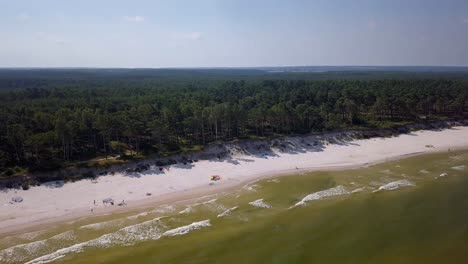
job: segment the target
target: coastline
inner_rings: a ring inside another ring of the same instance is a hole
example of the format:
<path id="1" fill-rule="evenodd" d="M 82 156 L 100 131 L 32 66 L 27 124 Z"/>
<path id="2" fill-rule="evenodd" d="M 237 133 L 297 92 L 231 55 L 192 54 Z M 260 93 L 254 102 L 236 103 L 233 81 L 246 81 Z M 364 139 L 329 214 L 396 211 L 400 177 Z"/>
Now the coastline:
<path id="1" fill-rule="evenodd" d="M 179 164 L 168 166 L 164 173 L 154 172 L 145 172 L 140 175 L 127 175 L 119 174 L 99 177 L 96 183 L 86 180 L 73 183 L 32 187 L 29 191 L 17 190 L 0 191 L 0 237 L 47 227 L 57 223 L 110 214 L 126 213 L 169 203 L 179 203 L 202 196 L 223 192 L 265 178 L 314 171 L 353 169 L 398 159 L 424 154 L 468 148 L 468 127 L 454 127 L 439 131 L 425 130 L 389 138 L 354 139 L 332 142 L 326 139 L 321 147 L 310 150 L 301 150 L 298 146 L 312 142 L 306 141 L 312 137 L 284 138 L 285 142 L 292 142 L 296 147 L 295 153 L 288 149 L 276 149 L 267 156 L 263 149 L 256 153 L 243 151 L 235 153 L 231 159 L 219 160 L 204 160 L 183 166 Z M 93 200 L 104 199 L 110 196 L 118 202 L 124 198 L 128 206 L 93 206 Z M 11 197 L 17 195 L 24 197 L 24 202 L 16 204 L 8 204 Z M 210 175 L 221 175 L 222 180 L 211 185 Z M 145 196 L 148 191 L 152 191 L 152 197 Z M 94 213 L 90 213 L 90 208 L 94 208 Z M 134 190 L 139 190 L 135 195 Z"/>

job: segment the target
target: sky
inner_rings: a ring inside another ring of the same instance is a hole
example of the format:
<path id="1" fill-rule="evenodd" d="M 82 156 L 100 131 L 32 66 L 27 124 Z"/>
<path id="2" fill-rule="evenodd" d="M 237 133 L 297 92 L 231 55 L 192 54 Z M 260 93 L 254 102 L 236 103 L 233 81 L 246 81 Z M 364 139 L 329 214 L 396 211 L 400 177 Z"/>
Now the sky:
<path id="1" fill-rule="evenodd" d="M 0 67 L 123 67 L 128 68 L 205 67 L 311 66 L 345 66 L 349 65 L 394 66 L 468 66 L 468 0 L 255 0 L 127 0 L 80 0 L 74 1 L 52 0 L 0 0 Z"/>

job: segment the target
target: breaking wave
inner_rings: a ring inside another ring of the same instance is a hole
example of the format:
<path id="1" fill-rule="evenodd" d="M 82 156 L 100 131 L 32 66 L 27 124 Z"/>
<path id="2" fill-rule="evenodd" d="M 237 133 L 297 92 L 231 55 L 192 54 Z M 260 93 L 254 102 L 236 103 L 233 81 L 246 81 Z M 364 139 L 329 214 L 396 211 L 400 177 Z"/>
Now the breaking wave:
<path id="1" fill-rule="evenodd" d="M 64 257 L 68 254 L 82 252 L 85 248 L 90 247 L 106 248 L 110 246 L 121 245 L 126 246 L 135 244 L 137 242 L 147 240 L 158 240 L 161 236 L 160 228 L 165 226 L 160 221 L 161 217 L 134 225 L 122 228 L 116 232 L 103 235 L 95 239 L 72 245 L 72 246 L 60 249 L 52 253 L 37 258 L 25 263 L 28 264 L 42 264 L 54 261 Z"/>
<path id="2" fill-rule="evenodd" d="M 103 222 L 99 222 L 86 225 L 79 227 L 79 229 L 92 229 L 96 230 L 103 229 L 111 227 L 114 227 L 123 224 L 124 220 L 122 219 L 117 219 L 115 220 L 107 221 Z"/>
<path id="3" fill-rule="evenodd" d="M 302 206 L 306 204 L 307 202 L 316 200 L 320 200 L 328 197 L 344 195 L 350 193 L 341 185 L 336 187 L 317 192 L 310 194 L 303 198 L 300 202 L 296 203 L 293 207 Z"/>
<path id="4" fill-rule="evenodd" d="M 459 165 L 461 166 L 457 166 L 451 167 L 451 169 L 459 171 L 464 171 L 466 167 L 465 165 Z"/>
<path id="5" fill-rule="evenodd" d="M 191 206 L 187 206 L 184 210 L 180 211 L 179 214 L 188 214 L 192 212 L 193 212 L 193 208 Z"/>
<path id="6" fill-rule="evenodd" d="M 249 204 L 255 207 L 264 208 L 271 208 L 272 206 L 264 202 L 264 198 L 260 199 L 250 202 Z"/>
<path id="7" fill-rule="evenodd" d="M 146 212 L 142 212 L 144 213 L 135 214 L 137 215 L 128 216 L 127 219 L 132 220 L 138 219 L 140 217 L 144 217 L 148 215 L 150 213 Z"/>
<path id="8" fill-rule="evenodd" d="M 244 186 L 241 188 L 248 191 L 257 192 L 257 189 L 261 187 L 257 184 L 254 184 L 250 185 L 248 184 Z"/>
<path id="9" fill-rule="evenodd" d="M 67 241 L 72 241 L 77 238 L 73 231 L 69 231 L 65 232 L 46 239 L 28 243 L 22 244 L 17 245 L 0 251 L 0 260 L 5 261 L 5 263 L 11 263 L 22 262 L 33 256 L 38 254 L 41 250 L 47 249 L 49 246 L 49 242 L 54 240 Z"/>
<path id="10" fill-rule="evenodd" d="M 235 206 L 235 207 L 230 208 L 221 213 L 222 214 L 217 215 L 218 218 L 220 218 L 228 216 L 232 213 L 231 212 L 239 208 L 237 207 L 239 206 Z"/>
<path id="11" fill-rule="evenodd" d="M 210 221 L 211 220 L 202 220 L 204 221 L 194 222 L 185 226 L 183 226 L 173 229 L 167 231 L 162 234 L 162 237 L 175 236 L 188 234 L 189 232 L 200 229 L 204 227 L 206 227 L 211 226 Z"/>
<path id="12" fill-rule="evenodd" d="M 359 193 L 364 191 L 366 188 L 367 187 L 360 187 L 362 188 L 358 188 L 352 191 L 351 190 L 351 194 Z"/>
<path id="13" fill-rule="evenodd" d="M 213 198 L 215 199 L 211 199 L 211 200 L 199 203 L 193 204 L 192 207 L 199 206 L 203 206 L 207 208 L 212 211 L 217 212 L 221 212 L 227 209 L 222 204 L 216 203 L 217 199 L 218 198 Z"/>
<path id="14" fill-rule="evenodd" d="M 373 192 L 377 192 L 387 190 L 393 190 L 398 189 L 404 187 L 410 187 L 415 186 L 415 184 L 407 180 L 398 180 L 400 181 L 395 181 L 381 186 L 375 191 Z"/>
<path id="15" fill-rule="evenodd" d="M 164 205 L 162 206 L 161 206 L 152 211 L 152 212 L 157 213 L 170 213 L 174 212 L 176 208 L 174 207 L 176 206 L 170 205 Z"/>

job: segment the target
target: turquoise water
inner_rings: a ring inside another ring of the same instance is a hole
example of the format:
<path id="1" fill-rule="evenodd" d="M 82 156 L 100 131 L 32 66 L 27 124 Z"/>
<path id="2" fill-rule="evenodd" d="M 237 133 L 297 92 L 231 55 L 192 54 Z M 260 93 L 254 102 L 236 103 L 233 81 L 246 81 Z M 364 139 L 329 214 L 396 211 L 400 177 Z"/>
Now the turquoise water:
<path id="1" fill-rule="evenodd" d="M 0 263 L 45 263 L 49 262 L 64 263 L 468 263 L 468 151 L 426 155 L 355 170 L 328 172 L 317 172 L 263 180 L 227 193 L 198 199 L 181 204 L 160 206 L 144 211 L 82 220 L 31 233 L 0 239 Z"/>

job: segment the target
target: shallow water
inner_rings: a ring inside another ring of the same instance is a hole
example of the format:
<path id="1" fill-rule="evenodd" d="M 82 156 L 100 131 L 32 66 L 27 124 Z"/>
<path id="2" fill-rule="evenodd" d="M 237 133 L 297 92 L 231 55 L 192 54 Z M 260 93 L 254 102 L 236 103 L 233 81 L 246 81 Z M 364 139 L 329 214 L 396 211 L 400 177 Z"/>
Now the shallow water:
<path id="1" fill-rule="evenodd" d="M 0 263 L 105 263 L 453 263 L 468 263 L 468 151 L 421 156 L 360 169 L 336 172 L 318 172 L 263 180 L 231 192 L 191 201 L 184 204 L 160 206 L 147 211 L 100 217 L 68 223 L 44 230 L 0 239 Z"/>

